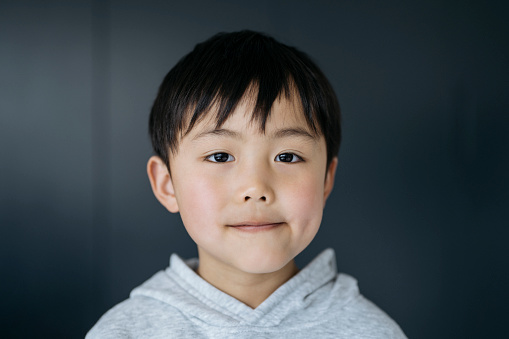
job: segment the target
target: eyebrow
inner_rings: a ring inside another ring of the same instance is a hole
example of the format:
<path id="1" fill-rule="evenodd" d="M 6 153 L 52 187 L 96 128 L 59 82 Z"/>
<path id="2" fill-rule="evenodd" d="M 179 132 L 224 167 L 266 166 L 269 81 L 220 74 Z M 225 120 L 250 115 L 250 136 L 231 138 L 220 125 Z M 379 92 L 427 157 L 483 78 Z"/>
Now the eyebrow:
<path id="1" fill-rule="evenodd" d="M 304 129 L 300 128 L 283 128 L 285 129 L 280 129 L 275 132 L 270 138 L 277 139 L 288 137 L 302 137 L 307 139 L 316 140 L 317 138 L 318 137 L 314 136 Z"/>
<path id="2" fill-rule="evenodd" d="M 316 141 L 317 137 L 311 134 L 303 128 L 282 128 L 284 129 L 279 129 L 272 133 L 269 137 L 272 139 L 278 139 L 292 137 L 298 137 Z M 222 136 L 240 140 L 242 137 L 241 133 L 227 129 L 221 128 L 205 131 L 195 136 L 192 140 L 195 141 L 198 139 L 210 136 Z"/>
<path id="3" fill-rule="evenodd" d="M 223 136 L 235 139 L 241 139 L 241 137 L 240 133 L 231 130 L 220 128 L 216 129 L 215 129 L 202 132 L 195 136 L 192 140 L 195 141 L 201 138 L 212 136 Z"/>

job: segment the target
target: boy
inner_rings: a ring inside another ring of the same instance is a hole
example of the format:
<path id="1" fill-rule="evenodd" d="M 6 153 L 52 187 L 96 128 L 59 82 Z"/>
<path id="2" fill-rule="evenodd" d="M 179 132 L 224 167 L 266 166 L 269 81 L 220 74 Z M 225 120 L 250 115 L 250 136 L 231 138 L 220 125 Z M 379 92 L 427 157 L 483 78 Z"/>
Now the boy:
<path id="1" fill-rule="evenodd" d="M 333 187 L 340 139 L 340 112 L 336 97 L 328 81 L 315 64 L 304 53 L 257 32 L 242 31 L 237 33 L 219 34 L 198 45 L 173 68 L 164 79 L 150 114 L 150 134 L 156 155 L 148 160 L 147 171 L 155 197 L 171 212 L 180 213 L 186 230 L 197 245 L 199 258 L 185 261 L 173 254 L 168 267 L 131 292 L 130 298 L 106 313 L 88 334 L 87 338 L 118 337 L 183 338 L 291 338 L 406 338 L 399 327 L 383 312 L 360 295 L 355 280 L 347 275 L 337 273 L 333 249 L 327 249 L 300 272 L 293 259 L 312 241 L 320 225 L 325 202 Z"/>

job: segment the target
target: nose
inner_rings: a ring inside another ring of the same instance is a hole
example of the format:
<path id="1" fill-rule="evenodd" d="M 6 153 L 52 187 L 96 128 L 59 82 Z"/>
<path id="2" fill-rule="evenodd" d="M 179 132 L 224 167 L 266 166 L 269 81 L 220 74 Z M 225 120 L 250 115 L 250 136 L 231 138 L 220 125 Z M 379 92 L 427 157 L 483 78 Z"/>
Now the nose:
<path id="1" fill-rule="evenodd" d="M 239 174 L 239 189 L 237 195 L 239 201 L 244 203 L 253 202 L 257 202 L 269 204 L 274 201 L 274 191 L 271 183 L 273 179 L 269 169 L 265 166 L 258 165 L 260 166 L 250 166 L 250 168 L 241 170 Z"/>

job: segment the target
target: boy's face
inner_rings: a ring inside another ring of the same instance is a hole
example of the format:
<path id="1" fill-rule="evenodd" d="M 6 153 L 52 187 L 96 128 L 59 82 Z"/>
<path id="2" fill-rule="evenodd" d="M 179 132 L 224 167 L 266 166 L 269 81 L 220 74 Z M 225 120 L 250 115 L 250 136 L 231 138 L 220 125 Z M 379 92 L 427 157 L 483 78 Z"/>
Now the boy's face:
<path id="1" fill-rule="evenodd" d="M 213 113 L 206 117 L 181 139 L 177 153 L 170 156 L 171 178 L 160 158 L 153 157 L 149 162 L 148 170 L 154 192 L 161 203 L 172 212 L 179 212 L 187 231 L 198 246 L 201 263 L 209 263 L 248 273 L 268 273 L 277 271 L 286 265 L 309 244 L 318 231 L 326 198 L 332 189 L 337 159 L 333 160 L 327 170 L 326 145 L 323 136 L 314 137 L 304 118 L 301 107 L 297 100 L 291 101 L 283 99 L 275 101 L 263 135 L 257 122 L 250 123 L 252 107 L 249 100 L 243 100 L 230 117 L 220 128 L 216 130 Z"/>

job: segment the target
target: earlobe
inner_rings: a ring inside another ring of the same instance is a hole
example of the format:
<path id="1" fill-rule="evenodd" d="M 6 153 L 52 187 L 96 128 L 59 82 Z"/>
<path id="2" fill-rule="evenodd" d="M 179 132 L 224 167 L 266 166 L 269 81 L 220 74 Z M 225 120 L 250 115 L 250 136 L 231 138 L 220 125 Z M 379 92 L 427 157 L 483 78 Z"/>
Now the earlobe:
<path id="1" fill-rule="evenodd" d="M 152 189 L 155 196 L 162 205 L 172 213 L 177 213 L 179 210 L 175 194 L 173 183 L 167 167 L 160 157 L 156 156 L 152 156 L 148 161 L 147 166 L 147 172 Z"/>
<path id="2" fill-rule="evenodd" d="M 334 184 L 334 180 L 338 162 L 338 158 L 334 157 L 331 161 L 327 170 L 326 175 L 324 187 L 324 205 L 333 188 Z"/>

